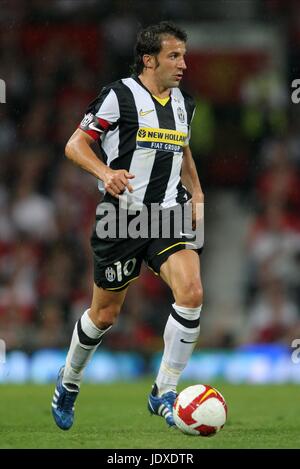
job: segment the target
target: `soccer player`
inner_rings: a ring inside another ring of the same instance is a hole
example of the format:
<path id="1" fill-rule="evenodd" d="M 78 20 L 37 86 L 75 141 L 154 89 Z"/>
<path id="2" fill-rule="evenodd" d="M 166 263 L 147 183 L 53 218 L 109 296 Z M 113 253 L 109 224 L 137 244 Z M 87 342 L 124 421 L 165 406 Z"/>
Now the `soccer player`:
<path id="1" fill-rule="evenodd" d="M 166 282 L 172 291 L 175 301 L 170 310 L 164 333 L 164 351 L 160 368 L 148 400 L 149 413 L 163 417 L 169 426 L 174 426 L 172 407 L 177 396 L 176 389 L 179 378 L 191 355 L 200 333 L 200 315 L 203 299 L 199 255 L 202 247 L 192 242 L 190 234 L 183 232 L 178 236 L 172 231 L 169 237 L 159 236 L 136 239 L 116 235 L 107 237 L 100 236 L 103 221 L 107 221 L 101 208 L 112 206 L 118 208 L 126 202 L 125 207 L 158 205 L 163 210 L 167 211 L 176 206 L 192 205 L 193 222 L 197 217 L 197 206 L 203 203 L 204 198 L 189 145 L 190 128 L 195 106 L 191 97 L 178 89 L 186 67 L 185 58 L 187 37 L 185 32 L 171 22 L 165 21 L 141 30 L 138 35 L 135 50 L 134 76 L 119 80 L 103 88 L 100 94 L 89 106 L 83 120 L 66 145 L 66 157 L 99 179 L 99 187 L 104 193 L 104 200 L 98 205 L 95 228 L 91 240 L 94 257 L 94 287 L 91 305 L 83 314 L 75 326 L 65 365 L 60 369 L 52 402 L 52 412 L 56 423 L 62 430 L 68 430 L 74 422 L 74 404 L 78 395 L 84 369 L 95 351 L 118 317 L 130 282 L 137 278 L 143 261 Z M 99 144 L 103 161 L 99 159 L 92 149 L 92 145 L 96 140 Z M 117 222 L 122 223 L 116 210 Z"/>

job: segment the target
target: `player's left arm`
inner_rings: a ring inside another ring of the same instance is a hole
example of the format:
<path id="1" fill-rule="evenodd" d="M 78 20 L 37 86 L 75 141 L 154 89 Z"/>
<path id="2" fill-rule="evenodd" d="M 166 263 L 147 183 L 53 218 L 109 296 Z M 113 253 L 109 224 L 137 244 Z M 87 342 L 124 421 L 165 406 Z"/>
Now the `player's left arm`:
<path id="1" fill-rule="evenodd" d="M 203 217 L 203 212 L 204 194 L 202 190 L 200 182 L 195 164 L 189 145 L 188 145 L 183 148 L 183 157 L 181 179 L 184 186 L 185 186 L 192 196 L 191 202 L 193 205 L 193 228 L 195 228 L 196 221 Z"/>

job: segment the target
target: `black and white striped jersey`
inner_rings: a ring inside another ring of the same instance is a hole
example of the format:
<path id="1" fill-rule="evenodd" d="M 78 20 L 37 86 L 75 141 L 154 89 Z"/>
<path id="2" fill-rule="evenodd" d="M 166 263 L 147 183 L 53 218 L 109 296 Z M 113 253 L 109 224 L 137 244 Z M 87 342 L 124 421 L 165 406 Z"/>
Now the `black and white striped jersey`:
<path id="1" fill-rule="evenodd" d="M 132 77 L 119 80 L 103 88 L 100 94 L 89 106 L 79 127 L 99 142 L 105 163 L 113 169 L 126 169 L 136 177 L 129 182 L 133 187 L 133 192 L 126 191 L 120 198 L 125 197 L 127 203 L 136 205 L 158 203 L 163 207 L 169 207 L 187 200 L 187 193 L 180 180 L 183 152 L 183 147 L 189 144 L 190 128 L 195 107 L 193 99 L 178 88 L 172 88 L 170 96 L 166 103 L 152 96 L 137 77 Z M 117 201 L 107 192 L 103 200 Z M 101 191 L 101 182 L 98 187 Z"/>

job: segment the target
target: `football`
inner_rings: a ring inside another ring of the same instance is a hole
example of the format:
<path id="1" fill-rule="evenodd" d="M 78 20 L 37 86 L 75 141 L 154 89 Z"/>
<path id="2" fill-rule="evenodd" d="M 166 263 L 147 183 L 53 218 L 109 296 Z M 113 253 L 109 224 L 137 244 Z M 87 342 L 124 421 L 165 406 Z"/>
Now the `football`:
<path id="1" fill-rule="evenodd" d="M 212 436 L 221 430 L 226 422 L 227 414 L 227 406 L 224 398 L 218 390 L 208 385 L 200 384 L 188 387 L 180 392 L 175 401 L 173 409 L 173 415 L 176 426 L 184 433 L 189 435 Z"/>

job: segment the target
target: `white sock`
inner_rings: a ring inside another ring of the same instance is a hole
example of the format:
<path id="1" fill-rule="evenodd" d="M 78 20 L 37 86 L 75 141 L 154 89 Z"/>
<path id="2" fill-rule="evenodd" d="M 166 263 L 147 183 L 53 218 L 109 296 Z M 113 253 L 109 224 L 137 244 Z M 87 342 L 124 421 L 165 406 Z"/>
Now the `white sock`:
<path id="1" fill-rule="evenodd" d="M 159 396 L 171 390 L 176 391 L 176 387 L 181 374 L 187 363 L 193 351 L 200 333 L 200 316 L 202 305 L 196 308 L 188 308 L 179 306 L 174 303 L 173 306 L 174 310 L 169 317 L 164 332 L 164 340 L 165 346 L 161 364 L 156 381 Z"/>
<path id="2" fill-rule="evenodd" d="M 62 382 L 67 389 L 69 384 L 76 384 L 79 388 L 84 369 L 99 345 L 100 345 L 102 336 L 113 326 L 101 331 L 93 322 L 90 318 L 88 308 L 75 325 L 69 350 L 67 355 L 64 373 Z"/>

